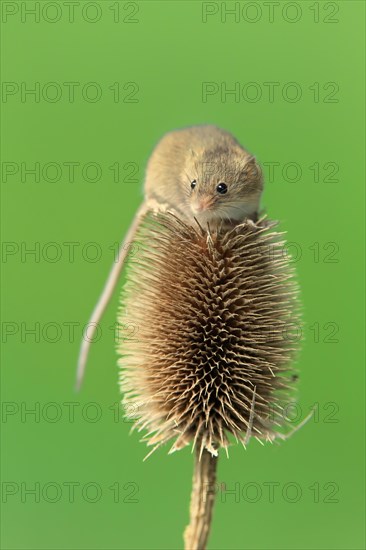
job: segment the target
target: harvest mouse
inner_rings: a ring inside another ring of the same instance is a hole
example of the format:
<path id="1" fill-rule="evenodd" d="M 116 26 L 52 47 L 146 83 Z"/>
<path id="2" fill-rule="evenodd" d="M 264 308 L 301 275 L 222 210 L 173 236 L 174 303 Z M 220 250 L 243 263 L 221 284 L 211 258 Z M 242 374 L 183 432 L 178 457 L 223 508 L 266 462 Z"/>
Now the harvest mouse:
<path id="1" fill-rule="evenodd" d="M 148 210 L 161 211 L 172 211 L 186 223 L 194 225 L 198 222 L 203 228 L 209 225 L 210 229 L 218 227 L 229 228 L 247 218 L 256 221 L 263 184 L 262 173 L 255 159 L 230 133 L 212 125 L 201 125 L 172 131 L 163 136 L 154 149 L 147 164 L 144 187 L 144 200 L 137 212 L 120 248 L 117 261 L 112 268 L 102 293 L 89 320 L 88 341 L 83 339 L 79 356 L 77 372 L 77 388 L 81 386 L 92 336 L 111 297 L 128 253 L 128 248 L 143 217 Z"/>

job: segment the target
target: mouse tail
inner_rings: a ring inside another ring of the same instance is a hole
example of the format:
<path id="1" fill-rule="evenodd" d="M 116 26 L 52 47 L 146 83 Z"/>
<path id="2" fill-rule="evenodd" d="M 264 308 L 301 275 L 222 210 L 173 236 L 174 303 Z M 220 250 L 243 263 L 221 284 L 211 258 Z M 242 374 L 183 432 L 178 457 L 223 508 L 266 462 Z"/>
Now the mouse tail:
<path id="1" fill-rule="evenodd" d="M 130 244 L 134 237 L 142 218 L 149 208 L 149 204 L 144 201 L 139 208 L 131 225 L 123 241 L 120 246 L 117 260 L 113 265 L 99 299 L 91 315 L 88 325 L 88 339 L 83 337 L 80 349 L 77 367 L 76 380 L 76 391 L 80 389 L 84 376 L 91 342 L 96 329 L 113 294 L 128 253 Z"/>

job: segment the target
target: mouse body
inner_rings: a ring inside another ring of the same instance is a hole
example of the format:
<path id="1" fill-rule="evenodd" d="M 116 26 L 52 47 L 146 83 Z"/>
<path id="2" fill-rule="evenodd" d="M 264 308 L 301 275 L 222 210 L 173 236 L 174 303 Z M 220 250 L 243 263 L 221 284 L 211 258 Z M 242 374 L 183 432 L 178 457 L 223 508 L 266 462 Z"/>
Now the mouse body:
<path id="1" fill-rule="evenodd" d="M 117 261 L 113 265 L 101 295 L 92 313 L 88 326 L 88 338 L 83 338 L 80 351 L 77 370 L 77 389 L 81 385 L 92 338 L 105 309 L 110 300 L 125 262 L 131 242 L 142 219 L 147 211 L 171 211 L 187 223 L 198 224 L 203 228 L 227 230 L 247 218 L 256 221 L 263 187 L 262 172 L 255 159 L 229 132 L 212 125 L 200 125 L 174 130 L 164 135 L 154 148 L 147 164 L 144 185 L 144 200 L 138 210 L 120 247 Z"/>

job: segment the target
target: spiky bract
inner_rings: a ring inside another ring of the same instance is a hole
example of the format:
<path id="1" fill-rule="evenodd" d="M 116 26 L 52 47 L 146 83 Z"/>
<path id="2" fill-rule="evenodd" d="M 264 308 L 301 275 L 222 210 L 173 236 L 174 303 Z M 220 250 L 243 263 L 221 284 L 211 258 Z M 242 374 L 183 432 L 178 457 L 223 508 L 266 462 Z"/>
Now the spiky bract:
<path id="1" fill-rule="evenodd" d="M 192 441 L 216 455 L 218 447 L 228 447 L 230 433 L 245 445 L 251 436 L 272 440 L 278 435 L 277 426 L 285 424 L 281 403 L 286 399 L 296 377 L 290 365 L 296 348 L 293 330 L 298 324 L 297 286 L 281 234 L 273 231 L 275 223 L 263 218 L 256 223 L 247 221 L 228 231 L 203 229 L 198 225 L 187 225 L 170 213 L 148 214 L 138 232 L 138 253 L 130 264 L 119 311 L 119 339 L 118 346 L 121 389 L 124 393 L 124 404 L 139 430 L 146 429 L 145 440 L 155 448 L 174 438 L 173 452 Z"/>

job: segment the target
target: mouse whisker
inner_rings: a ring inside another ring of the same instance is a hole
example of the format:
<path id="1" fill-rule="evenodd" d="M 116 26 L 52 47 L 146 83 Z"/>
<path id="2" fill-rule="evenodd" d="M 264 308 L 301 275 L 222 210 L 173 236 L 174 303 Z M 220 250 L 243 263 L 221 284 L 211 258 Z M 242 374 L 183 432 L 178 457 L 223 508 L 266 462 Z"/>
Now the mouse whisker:
<path id="1" fill-rule="evenodd" d="M 185 176 L 186 176 L 189 182 L 190 184 L 192 180 L 190 176 L 185 172 Z"/>
<path id="2" fill-rule="evenodd" d="M 226 217 L 229 222 L 230 220 L 230 219 L 228 215 L 226 210 L 224 208 L 220 207 L 218 207 L 217 209 L 216 207 L 216 212 L 217 212 L 220 218 L 220 222 L 224 222 L 225 220 Z"/>

